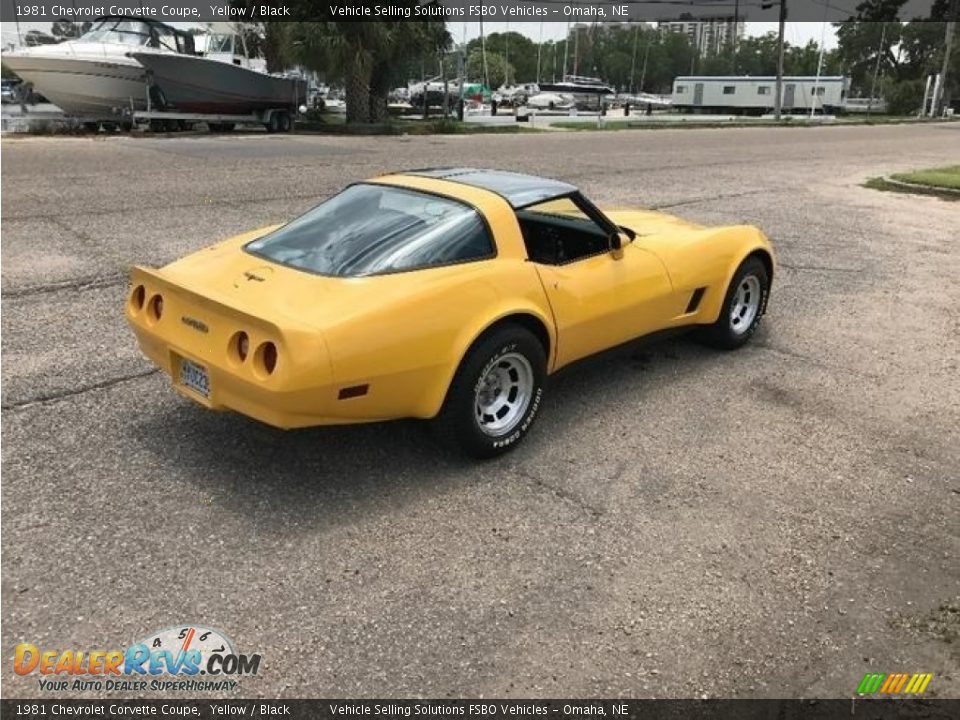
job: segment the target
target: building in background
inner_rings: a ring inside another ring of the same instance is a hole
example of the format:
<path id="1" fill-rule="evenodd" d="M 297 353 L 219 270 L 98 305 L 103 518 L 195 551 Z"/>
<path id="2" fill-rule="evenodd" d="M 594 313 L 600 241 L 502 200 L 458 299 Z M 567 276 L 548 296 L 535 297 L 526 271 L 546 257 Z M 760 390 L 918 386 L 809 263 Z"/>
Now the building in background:
<path id="1" fill-rule="evenodd" d="M 760 115 L 774 111 L 777 78 L 773 76 L 681 76 L 674 79 L 671 105 L 682 112 Z M 823 114 L 838 114 L 845 111 L 850 82 L 849 78 L 841 76 L 784 76 L 782 86 L 782 107 L 785 113 L 800 113 L 805 115 L 811 111 Z"/>
<path id="2" fill-rule="evenodd" d="M 708 53 L 716 53 L 733 42 L 735 36 L 739 41 L 745 34 L 745 22 L 737 22 L 734 15 L 724 16 L 710 17 L 687 21 L 662 21 L 657 24 L 658 29 L 663 32 L 681 33 L 687 35 L 691 44 L 701 56 Z"/>

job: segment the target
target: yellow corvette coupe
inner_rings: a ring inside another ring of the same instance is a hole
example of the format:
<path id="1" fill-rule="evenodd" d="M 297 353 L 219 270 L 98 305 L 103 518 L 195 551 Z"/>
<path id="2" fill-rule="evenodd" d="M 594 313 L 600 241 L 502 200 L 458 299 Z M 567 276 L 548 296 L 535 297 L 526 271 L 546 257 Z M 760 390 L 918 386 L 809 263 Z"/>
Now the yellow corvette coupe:
<path id="1" fill-rule="evenodd" d="M 177 391 L 211 409 L 230 409 L 280 428 L 415 418 L 432 419 L 443 436 L 467 454 L 488 458 L 513 448 L 529 431 L 540 407 L 546 376 L 577 360 L 656 331 L 697 325 L 704 340 L 720 348 L 734 349 L 751 338 L 765 310 L 774 267 L 771 243 L 755 226 L 702 227 L 654 210 L 601 211 L 569 183 L 497 170 L 454 168 L 407 171 L 354 184 L 293 221 L 231 238 L 156 270 L 134 268 L 125 312 L 144 354 L 171 376 Z"/>

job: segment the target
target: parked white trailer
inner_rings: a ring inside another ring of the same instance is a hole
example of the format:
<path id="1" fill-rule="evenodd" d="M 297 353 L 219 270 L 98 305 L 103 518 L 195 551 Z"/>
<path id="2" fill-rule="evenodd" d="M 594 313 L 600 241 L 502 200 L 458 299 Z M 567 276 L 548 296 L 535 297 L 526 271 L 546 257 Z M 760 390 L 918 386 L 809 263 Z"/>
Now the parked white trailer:
<path id="1" fill-rule="evenodd" d="M 681 111 L 706 113 L 761 114 L 773 112 L 775 104 L 776 78 L 772 76 L 680 76 L 673 81 L 672 105 Z M 834 114 L 843 112 L 850 79 L 840 76 L 784 76 L 782 87 L 782 108 L 785 113 L 798 112 L 809 113 L 812 105 L 816 112 Z"/>

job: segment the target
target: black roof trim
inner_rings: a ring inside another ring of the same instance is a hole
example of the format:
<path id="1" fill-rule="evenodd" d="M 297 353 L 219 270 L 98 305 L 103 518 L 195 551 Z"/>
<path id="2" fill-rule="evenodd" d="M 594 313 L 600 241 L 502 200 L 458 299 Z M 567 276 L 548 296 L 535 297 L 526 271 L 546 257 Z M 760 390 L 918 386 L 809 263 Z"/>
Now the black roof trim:
<path id="1" fill-rule="evenodd" d="M 578 191 L 576 187 L 565 182 L 524 174 L 498 170 L 464 167 L 450 167 L 448 168 L 429 168 L 404 171 L 399 174 L 432 178 L 456 182 L 491 191 L 504 197 L 515 209 L 555 198 L 569 195 Z"/>

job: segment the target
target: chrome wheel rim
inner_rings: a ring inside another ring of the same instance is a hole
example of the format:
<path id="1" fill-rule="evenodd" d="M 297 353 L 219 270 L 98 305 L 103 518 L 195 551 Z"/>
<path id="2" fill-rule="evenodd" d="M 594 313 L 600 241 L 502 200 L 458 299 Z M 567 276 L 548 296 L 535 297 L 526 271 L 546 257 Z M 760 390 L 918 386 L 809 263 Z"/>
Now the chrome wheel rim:
<path id="1" fill-rule="evenodd" d="M 512 431 L 519 423 L 524 416 L 532 398 L 534 383 L 534 374 L 530 362 L 523 356 L 517 353 L 507 353 L 489 365 L 485 373 L 476 386 L 475 399 L 475 416 L 480 430 L 485 434 L 492 437 L 502 436 Z"/>
<path id="2" fill-rule="evenodd" d="M 761 285 L 759 279 L 754 275 L 748 275 L 740 280 L 735 292 L 730 313 L 730 327 L 732 332 L 737 335 L 745 333 L 752 325 L 758 314 L 761 300 Z"/>

